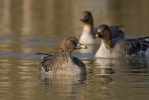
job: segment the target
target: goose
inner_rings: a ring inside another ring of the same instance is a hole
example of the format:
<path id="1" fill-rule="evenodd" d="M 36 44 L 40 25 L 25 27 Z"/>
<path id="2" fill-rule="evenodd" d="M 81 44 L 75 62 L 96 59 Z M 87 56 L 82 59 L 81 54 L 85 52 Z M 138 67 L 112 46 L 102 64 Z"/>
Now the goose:
<path id="1" fill-rule="evenodd" d="M 41 74 L 52 75 L 83 75 L 87 73 L 86 71 L 86 67 L 84 63 L 78 58 L 71 55 L 71 52 L 77 49 L 87 49 L 87 46 L 84 45 L 79 42 L 78 43 L 78 39 L 72 36 L 67 36 L 69 37 L 65 37 L 60 43 L 59 48 L 59 54 L 49 55 L 51 54 L 45 54 L 45 56 L 41 58 L 39 69 Z M 36 53 L 39 54 L 43 54 L 41 53 Z"/>
<path id="2" fill-rule="evenodd" d="M 145 52 L 148 51 L 149 47 L 149 36 L 136 38 L 129 39 L 129 38 L 122 39 L 117 42 L 115 42 L 111 39 L 113 38 L 112 35 L 111 31 L 108 25 L 103 24 L 98 27 L 98 31 L 95 35 L 96 38 L 100 38 L 101 40 L 101 44 L 98 50 L 95 55 L 95 57 L 110 58 L 118 58 L 133 57 L 142 56 L 140 57 L 145 57 L 147 53 Z"/>
<path id="3" fill-rule="evenodd" d="M 80 19 L 82 23 L 83 22 L 84 25 L 82 33 L 80 37 L 79 41 L 84 44 L 95 44 L 96 42 L 96 40 L 94 36 L 97 32 L 97 27 L 94 27 L 94 23 L 92 13 L 89 11 L 85 11 L 82 13 L 82 18 Z M 125 38 L 123 30 L 119 27 L 117 26 L 110 26 L 110 31 L 111 29 L 113 39 L 118 39 Z"/>

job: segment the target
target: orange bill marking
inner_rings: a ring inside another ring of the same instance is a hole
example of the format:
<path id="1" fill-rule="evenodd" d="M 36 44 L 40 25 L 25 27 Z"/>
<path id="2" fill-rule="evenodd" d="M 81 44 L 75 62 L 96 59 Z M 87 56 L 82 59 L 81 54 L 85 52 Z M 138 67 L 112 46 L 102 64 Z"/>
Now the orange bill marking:
<path id="1" fill-rule="evenodd" d="M 81 45 L 82 50 L 83 49 L 87 49 L 87 46 L 86 46 L 82 44 Z"/>
<path id="2" fill-rule="evenodd" d="M 94 35 L 96 36 L 94 37 L 99 38 L 99 35 L 97 34 Z"/>

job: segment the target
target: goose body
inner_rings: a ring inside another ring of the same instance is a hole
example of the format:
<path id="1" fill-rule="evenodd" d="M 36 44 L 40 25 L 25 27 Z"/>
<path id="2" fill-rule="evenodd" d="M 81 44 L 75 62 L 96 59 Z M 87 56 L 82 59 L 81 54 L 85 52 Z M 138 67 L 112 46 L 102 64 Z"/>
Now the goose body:
<path id="1" fill-rule="evenodd" d="M 146 51 L 148 51 L 149 47 L 149 40 L 148 42 L 149 36 L 145 37 L 142 37 L 130 39 L 126 38 L 128 39 L 122 39 L 117 42 L 114 42 L 112 38 L 112 34 L 108 26 L 103 24 L 104 25 L 100 25 L 98 29 L 98 33 L 96 34 L 96 38 L 100 38 L 101 40 L 101 45 L 95 55 L 95 57 L 110 58 L 118 58 L 131 57 L 138 56 L 145 57 L 146 55 Z"/>
<path id="2" fill-rule="evenodd" d="M 87 73 L 86 70 L 85 64 L 79 59 L 77 57 L 71 56 L 71 52 L 74 50 L 79 49 L 84 49 L 88 48 L 84 45 L 78 42 L 78 40 L 74 37 L 68 37 L 64 38 L 61 42 L 59 48 L 60 46 L 59 50 L 59 54 L 51 55 L 46 54 L 46 56 L 42 57 L 42 59 L 40 63 L 39 69 L 42 74 L 59 75 L 82 75 Z"/>
<path id="3" fill-rule="evenodd" d="M 84 25 L 82 33 L 80 37 L 79 41 L 84 44 L 95 44 L 96 42 L 95 35 L 97 32 L 97 27 L 94 27 L 94 24 L 92 15 L 90 11 L 84 11 L 82 16 L 81 21 L 82 21 Z M 120 39 L 125 38 L 123 30 L 119 27 L 115 26 L 111 26 L 110 29 L 112 33 L 113 39 Z"/>

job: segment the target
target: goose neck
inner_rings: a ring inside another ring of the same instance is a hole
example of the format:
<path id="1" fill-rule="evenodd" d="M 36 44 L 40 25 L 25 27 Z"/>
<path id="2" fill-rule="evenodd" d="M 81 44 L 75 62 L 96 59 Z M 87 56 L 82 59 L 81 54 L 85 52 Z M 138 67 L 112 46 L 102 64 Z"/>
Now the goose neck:
<path id="1" fill-rule="evenodd" d="M 85 25 L 84 26 L 83 31 L 87 31 L 89 33 L 93 33 L 93 25 L 87 24 Z"/>

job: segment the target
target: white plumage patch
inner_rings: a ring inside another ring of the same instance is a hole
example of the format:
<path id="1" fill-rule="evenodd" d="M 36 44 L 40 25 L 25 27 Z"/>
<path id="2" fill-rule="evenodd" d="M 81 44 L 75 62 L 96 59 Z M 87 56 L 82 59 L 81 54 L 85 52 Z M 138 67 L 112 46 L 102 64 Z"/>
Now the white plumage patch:
<path id="1" fill-rule="evenodd" d="M 93 33 L 92 35 L 91 31 L 88 26 L 85 26 L 84 28 L 81 36 L 79 42 L 83 44 L 94 44 L 95 43 L 95 39 L 93 37 Z"/>
<path id="2" fill-rule="evenodd" d="M 98 32 L 101 32 L 101 30 L 98 30 Z"/>
<path id="3" fill-rule="evenodd" d="M 101 45 L 97 52 L 96 51 L 95 57 L 109 58 L 113 57 L 112 56 L 109 49 L 108 49 L 104 43 L 101 43 Z M 103 42 L 103 41 L 102 40 L 102 42 Z"/>

